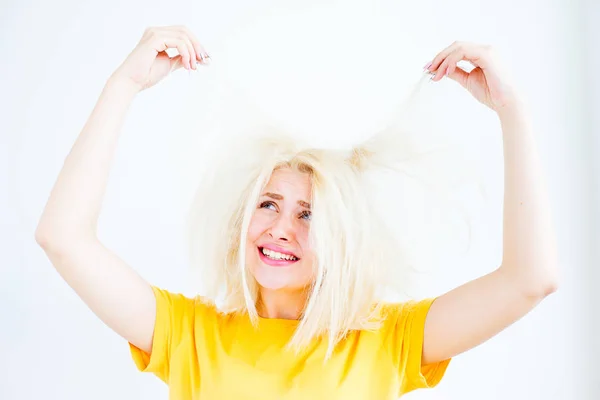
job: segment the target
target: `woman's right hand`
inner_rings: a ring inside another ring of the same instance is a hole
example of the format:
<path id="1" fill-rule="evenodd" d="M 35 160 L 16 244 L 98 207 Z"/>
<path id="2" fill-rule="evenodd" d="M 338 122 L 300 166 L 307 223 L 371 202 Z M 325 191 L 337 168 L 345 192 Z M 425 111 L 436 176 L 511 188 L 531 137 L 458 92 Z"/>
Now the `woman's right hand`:
<path id="1" fill-rule="evenodd" d="M 146 29 L 140 41 L 130 54 L 114 73 L 111 78 L 131 82 L 135 87 L 139 91 L 152 87 L 171 72 L 181 67 L 190 70 L 197 70 L 197 63 L 209 65 L 209 56 L 203 47 L 189 29 L 183 26 L 169 26 L 167 27 L 151 27 Z M 180 55 L 171 57 L 165 52 L 169 48 L 176 48 Z"/>

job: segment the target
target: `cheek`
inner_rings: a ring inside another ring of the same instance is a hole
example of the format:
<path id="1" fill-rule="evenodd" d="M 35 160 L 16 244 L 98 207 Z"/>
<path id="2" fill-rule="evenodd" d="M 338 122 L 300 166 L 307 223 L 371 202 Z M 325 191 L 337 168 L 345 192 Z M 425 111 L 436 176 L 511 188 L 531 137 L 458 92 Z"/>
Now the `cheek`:
<path id="1" fill-rule="evenodd" d="M 247 235 L 248 241 L 253 242 L 260 238 L 260 237 L 267 228 L 269 224 L 268 220 L 265 216 L 257 212 L 253 216 L 249 224 L 248 229 L 248 237 Z"/>
<path id="2" fill-rule="evenodd" d="M 298 227 L 296 234 L 296 238 L 299 244 L 304 251 L 306 253 L 310 253 L 311 251 L 309 243 L 309 229 L 307 224 L 301 224 Z"/>

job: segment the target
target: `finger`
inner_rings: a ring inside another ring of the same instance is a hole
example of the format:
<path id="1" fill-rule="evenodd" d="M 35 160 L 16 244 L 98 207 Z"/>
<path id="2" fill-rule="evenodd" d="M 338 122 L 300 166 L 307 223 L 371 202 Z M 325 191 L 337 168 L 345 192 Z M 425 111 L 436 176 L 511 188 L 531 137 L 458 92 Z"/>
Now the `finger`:
<path id="1" fill-rule="evenodd" d="M 431 62 L 431 66 L 427 69 L 432 72 L 436 72 L 439 68 L 441 64 L 448 56 L 458 45 L 458 42 L 454 42 L 454 43 L 447 47 L 443 50 L 437 54 Z"/>
<path id="2" fill-rule="evenodd" d="M 455 48 L 442 62 L 439 66 L 436 73 L 432 78 L 433 81 L 437 81 L 441 80 L 445 76 L 449 76 L 456 68 L 458 61 L 465 59 L 462 53 L 460 48 Z"/>
<path id="3" fill-rule="evenodd" d="M 188 36 L 194 48 L 196 55 L 196 59 L 201 62 L 207 61 L 208 55 L 205 49 L 201 44 L 197 38 L 190 29 L 184 26 L 180 26 L 177 28 Z"/>
<path id="4" fill-rule="evenodd" d="M 176 48 L 181 56 L 184 68 L 188 69 L 189 65 L 190 55 L 187 44 L 182 40 L 172 35 L 170 35 L 168 31 L 163 28 L 156 28 L 149 28 L 145 31 L 144 35 L 154 50 L 158 52 L 164 52 L 169 48 Z"/>
<path id="5" fill-rule="evenodd" d="M 178 47 L 178 50 L 183 57 L 184 67 L 189 70 L 192 69 L 196 70 L 196 62 L 197 58 L 196 51 L 187 33 L 179 26 L 169 26 L 167 27 L 162 27 L 154 28 L 159 34 L 165 37 L 169 37 L 174 38 L 183 42 L 187 48 L 187 53 L 190 57 L 185 57 L 181 52 Z"/>
<path id="6" fill-rule="evenodd" d="M 452 52 L 460 53 L 460 58 L 457 60 L 464 60 L 468 61 L 476 67 L 479 67 L 483 70 L 489 70 L 493 68 L 493 64 L 492 60 L 493 56 L 493 51 L 491 46 L 462 42 L 457 42 Z"/>
<path id="7" fill-rule="evenodd" d="M 177 38 L 165 38 L 163 41 L 166 47 L 171 48 L 176 48 L 178 51 L 185 69 L 191 69 L 191 63 L 190 65 L 191 56 L 189 51 L 188 44 L 184 40 Z"/>
<path id="8" fill-rule="evenodd" d="M 441 80 L 444 76 L 448 76 L 456 70 L 457 63 L 462 60 L 466 60 L 476 67 L 480 68 L 488 73 L 493 73 L 492 60 L 492 51 L 490 46 L 461 42 L 455 42 L 454 44 L 440 53 L 440 57 L 445 56 L 444 60 L 436 58 L 437 70 L 432 80 L 437 81 Z M 459 71 L 458 79 L 463 79 Z M 432 72 L 434 67 L 432 62 Z"/>
<path id="9" fill-rule="evenodd" d="M 197 58 L 196 52 L 193 45 L 191 41 L 186 35 L 182 34 L 180 38 L 185 44 L 188 50 L 190 57 L 189 64 L 190 62 L 190 68 L 195 70 L 197 69 L 196 65 L 198 63 L 196 62 Z"/>
<path id="10" fill-rule="evenodd" d="M 461 58 L 457 58 L 450 71 L 450 75 L 458 70 L 456 64 L 461 60 L 465 60 L 475 67 L 481 70 L 489 81 L 493 82 L 499 80 L 498 63 L 495 57 L 494 51 L 490 45 L 473 45 L 469 46 L 466 46 L 460 49 Z M 465 87 L 468 75 L 474 71 L 472 70 L 468 72 L 464 71 L 459 71 L 450 77 L 456 80 Z"/>

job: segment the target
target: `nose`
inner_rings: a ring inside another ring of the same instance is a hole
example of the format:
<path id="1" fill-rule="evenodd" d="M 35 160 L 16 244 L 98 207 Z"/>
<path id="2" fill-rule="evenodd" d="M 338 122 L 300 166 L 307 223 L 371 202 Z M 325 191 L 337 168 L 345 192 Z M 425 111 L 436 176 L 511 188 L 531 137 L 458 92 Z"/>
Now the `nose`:
<path id="1" fill-rule="evenodd" d="M 273 221 L 273 222 L 269 229 L 268 233 L 273 239 L 278 240 L 285 241 L 289 241 L 293 238 L 294 232 L 294 227 L 290 217 L 287 216 L 280 212 Z"/>

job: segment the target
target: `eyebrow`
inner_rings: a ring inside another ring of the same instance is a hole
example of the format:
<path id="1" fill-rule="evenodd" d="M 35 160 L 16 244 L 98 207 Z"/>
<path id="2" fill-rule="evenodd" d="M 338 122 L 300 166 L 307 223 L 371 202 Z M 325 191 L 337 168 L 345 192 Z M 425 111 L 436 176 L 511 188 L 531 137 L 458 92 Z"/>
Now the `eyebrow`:
<path id="1" fill-rule="evenodd" d="M 266 196 L 272 198 L 276 200 L 282 200 L 285 198 L 281 195 L 276 193 L 268 192 L 267 192 L 262 195 L 262 196 Z M 311 204 L 305 201 L 299 200 L 297 203 L 303 207 L 308 208 L 306 209 L 311 209 Z"/>

